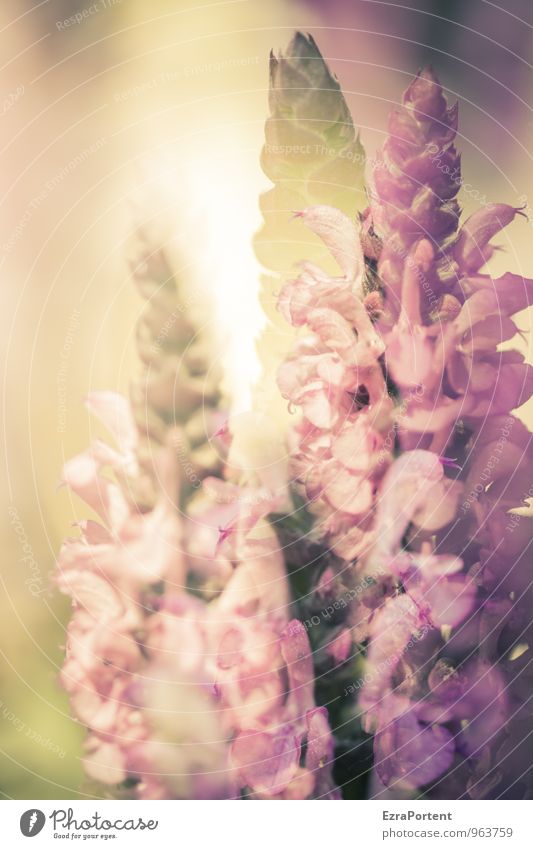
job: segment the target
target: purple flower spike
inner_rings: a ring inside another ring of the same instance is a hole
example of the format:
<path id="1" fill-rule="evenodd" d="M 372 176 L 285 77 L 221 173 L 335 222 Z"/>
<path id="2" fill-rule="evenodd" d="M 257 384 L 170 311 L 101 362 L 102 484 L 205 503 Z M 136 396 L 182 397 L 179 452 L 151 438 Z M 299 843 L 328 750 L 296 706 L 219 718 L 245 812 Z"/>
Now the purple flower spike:
<path id="1" fill-rule="evenodd" d="M 433 70 L 424 70 L 415 78 L 389 121 L 389 135 L 377 157 L 372 205 L 363 216 L 359 235 L 340 213 L 325 206 L 307 209 L 301 219 L 324 239 L 344 276 L 333 278 L 309 263 L 280 293 L 279 308 L 294 326 L 307 329 L 277 374 L 280 391 L 302 416 L 293 433 L 292 463 L 295 481 L 315 518 L 314 534 L 339 558 L 324 571 L 334 597 L 337 582 L 373 588 L 354 594 L 348 619 L 354 644 L 366 644 L 366 671 L 352 691 L 358 694 L 365 732 L 374 733 L 375 771 L 392 793 L 418 790 L 445 798 L 469 794 L 475 798 L 513 792 L 513 758 L 507 754 L 505 768 L 497 764 L 499 752 L 508 752 L 514 731 L 507 708 L 524 702 L 524 675 L 511 678 L 523 655 L 531 656 L 529 636 L 516 656 L 513 647 L 528 624 L 531 601 L 525 554 L 532 520 L 507 513 L 531 495 L 523 462 L 531 456 L 531 436 L 511 412 L 531 395 L 533 377 L 521 354 L 498 347 L 517 333 L 511 315 L 532 303 L 533 282 L 509 273 L 496 280 L 482 270 L 495 249 L 490 240 L 520 212 L 507 204 L 490 204 L 470 217 L 459 230 L 460 159 L 454 144 L 458 109 L 448 106 Z M 442 657 L 451 686 L 434 686 Z M 522 714 L 523 727 L 533 732 L 532 713 Z M 530 784 L 516 792 L 533 794 Z M 520 524 L 519 539 L 509 537 Z"/>
<path id="2" fill-rule="evenodd" d="M 455 198 L 460 186 L 460 158 L 454 145 L 457 126 L 458 106 L 448 107 L 440 85 L 433 71 L 428 68 L 420 72 L 405 92 L 400 106 L 392 111 L 389 120 L 389 135 L 377 158 L 374 174 L 374 196 L 371 207 L 375 228 L 384 240 L 378 266 L 379 274 L 387 289 L 389 310 L 394 318 L 399 314 L 404 265 L 412 245 L 423 238 L 428 239 L 436 255 L 443 244 L 458 229 L 459 207 Z"/>

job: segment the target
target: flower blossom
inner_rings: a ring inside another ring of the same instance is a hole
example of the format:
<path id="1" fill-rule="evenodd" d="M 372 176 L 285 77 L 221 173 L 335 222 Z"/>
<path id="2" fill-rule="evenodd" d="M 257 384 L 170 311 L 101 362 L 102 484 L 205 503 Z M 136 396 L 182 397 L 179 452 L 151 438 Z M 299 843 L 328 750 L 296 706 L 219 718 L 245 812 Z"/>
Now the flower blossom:
<path id="1" fill-rule="evenodd" d="M 316 708 L 313 692 L 314 678 L 311 648 L 302 624 L 288 617 L 290 599 L 284 566 L 275 535 L 264 520 L 273 503 L 264 493 L 244 490 L 213 478 L 205 484 L 212 497 L 230 501 L 233 527 L 221 546 L 234 565 L 221 593 L 209 603 L 189 593 L 186 580 L 197 559 L 189 560 L 183 524 L 176 506 L 179 488 L 175 456 L 170 447 L 159 453 L 157 478 L 163 487 L 160 499 L 149 512 L 141 512 L 125 498 L 121 486 L 103 474 L 107 467 L 118 477 L 128 465 L 128 475 L 134 475 L 135 432 L 126 400 L 109 393 L 92 395 L 88 405 L 109 426 L 118 444 L 116 450 L 100 442 L 65 466 L 64 481 L 98 513 L 102 523 L 91 520 L 81 524 L 81 538 L 66 541 L 58 561 L 58 587 L 73 598 L 74 609 L 68 632 L 67 658 L 60 676 L 77 718 L 89 728 L 84 765 L 89 776 L 112 787 L 132 778 L 140 798 L 233 798 L 245 793 L 260 798 L 335 798 L 336 792 L 331 780 L 332 740 L 325 708 Z M 221 556 L 213 550 L 212 561 Z"/>
<path id="2" fill-rule="evenodd" d="M 389 120 L 389 135 L 376 159 L 371 205 L 363 217 L 360 233 L 339 211 L 321 207 L 303 210 L 300 217 L 326 242 L 344 275 L 335 279 L 308 263 L 280 294 L 278 307 L 293 325 L 306 328 L 277 374 L 280 391 L 301 416 L 291 435 L 293 476 L 316 520 L 313 531 L 341 561 L 334 567 L 347 583 L 364 574 L 372 577 L 372 590 L 353 603 L 350 618 L 355 644 L 367 643 L 366 672 L 358 701 L 365 729 L 374 733 L 375 770 L 383 786 L 412 791 L 423 786 L 436 795 L 460 791 L 479 798 L 509 784 L 512 759 L 508 758 L 507 772 L 490 765 L 513 732 L 506 722 L 516 687 L 508 672 L 517 665 L 513 651 L 503 658 L 489 628 L 516 641 L 526 628 L 513 587 L 527 588 L 523 568 L 515 568 L 498 538 L 507 512 L 524 503 L 525 478 L 517 466 L 530 454 L 531 437 L 512 412 L 531 395 L 532 373 L 521 354 L 498 347 L 516 336 L 513 314 L 531 304 L 531 281 L 509 273 L 495 280 L 482 269 L 495 251 L 491 239 L 520 212 L 506 204 L 489 204 L 459 227 L 459 156 L 455 147 L 457 108 L 448 106 L 434 72 L 425 69 L 415 78 Z M 433 684 L 449 655 L 448 676 L 459 683 L 455 689 Z M 517 558 L 524 534 L 514 547 Z M 531 533 L 528 517 L 523 532 Z"/>
<path id="3" fill-rule="evenodd" d="M 284 457 L 253 442 L 258 471 L 248 473 L 247 439 L 231 441 L 214 378 L 207 391 L 208 424 L 201 423 L 205 347 L 184 345 L 188 319 L 171 320 L 176 291 L 162 256 L 144 249 L 133 273 L 150 306 L 138 333 L 145 372 L 128 401 L 110 392 L 92 393 L 87 405 L 112 434 L 115 447 L 99 441 L 64 466 L 63 480 L 98 517 L 79 523 L 79 537 L 65 541 L 58 561 L 57 585 L 74 602 L 61 681 L 77 719 L 88 728 L 84 761 L 88 775 L 112 789 L 142 798 L 340 799 L 345 769 L 349 786 L 367 767 L 368 735 L 372 735 L 373 763 L 369 792 L 376 798 L 422 794 L 430 798 L 532 798 L 533 776 L 522 743 L 533 731 L 529 700 L 533 683 L 530 566 L 531 518 L 521 510 L 532 496 L 527 463 L 531 456 L 531 435 L 515 411 L 532 395 L 531 368 L 512 344 L 518 330 L 513 316 L 532 304 L 533 282 L 509 271 L 495 280 L 485 268 L 497 248 L 492 240 L 523 211 L 502 203 L 486 204 L 461 224 L 457 106 L 449 106 L 432 69 L 417 74 L 389 118 L 388 135 L 375 160 L 368 207 L 356 222 L 340 208 L 321 202 L 293 209 L 295 229 L 304 225 L 329 254 L 324 268 L 308 256 L 278 293 L 278 312 L 296 330 L 293 346 L 276 373 L 279 392 L 296 419 L 286 442 L 294 503 L 287 498 Z M 345 149 L 360 150 L 350 119 L 346 133 L 337 117 L 349 115 L 341 93 L 312 40 L 297 35 L 288 58 L 272 59 L 273 113 L 268 132 L 312 132 L 307 105 L 316 101 L 313 80 L 323 79 L 336 115 L 323 115 L 323 127 L 336 130 L 336 167 L 343 167 Z M 270 157 L 267 167 L 281 184 L 286 172 Z M 303 85 L 284 94 L 286 78 L 294 75 Z M 322 173 L 313 156 L 308 172 Z M 274 215 L 267 225 L 289 226 Z M 295 113 L 283 109 L 287 95 Z"/>

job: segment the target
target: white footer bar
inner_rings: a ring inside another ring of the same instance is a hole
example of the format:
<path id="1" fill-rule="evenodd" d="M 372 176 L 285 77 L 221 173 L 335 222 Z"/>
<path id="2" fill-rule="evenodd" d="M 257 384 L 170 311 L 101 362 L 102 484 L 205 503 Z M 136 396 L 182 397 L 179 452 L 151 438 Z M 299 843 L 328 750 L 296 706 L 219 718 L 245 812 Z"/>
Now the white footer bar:
<path id="1" fill-rule="evenodd" d="M 203 849 L 209 847 L 239 849 L 292 849 L 374 849 L 378 847 L 442 848 L 489 847 L 527 849 L 533 847 L 533 801 L 494 801 L 383 802 L 373 801 L 318 802 L 200 801 L 9 801 L 0 802 L 1 845 L 9 848 L 22 846 L 35 848 L 76 844 L 87 846 L 138 847 L 171 846 L 177 849 Z"/>

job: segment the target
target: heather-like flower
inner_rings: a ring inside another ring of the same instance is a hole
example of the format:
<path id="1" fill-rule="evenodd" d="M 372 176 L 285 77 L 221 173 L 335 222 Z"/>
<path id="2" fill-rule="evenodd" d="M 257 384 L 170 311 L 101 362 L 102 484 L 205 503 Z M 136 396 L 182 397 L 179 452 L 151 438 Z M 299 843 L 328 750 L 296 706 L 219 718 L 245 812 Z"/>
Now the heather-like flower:
<path id="1" fill-rule="evenodd" d="M 496 347 L 517 333 L 511 315 L 531 304 L 531 282 L 510 273 L 496 280 L 480 271 L 495 250 L 490 239 L 514 219 L 517 210 L 504 204 L 490 204 L 472 215 L 459 231 L 455 196 L 460 183 L 458 158 L 454 145 L 457 111 L 448 108 L 433 72 L 423 71 L 407 90 L 401 107 L 391 114 L 389 136 L 378 158 L 372 210 L 374 233 L 383 243 L 377 267 L 385 305 L 378 321 L 386 347 L 385 367 L 404 400 L 399 445 L 404 450 L 383 481 L 376 517 L 376 543 L 368 558 L 373 565 L 386 561 L 401 592 L 370 618 L 369 683 L 362 691 L 361 705 L 376 726 L 375 751 L 377 773 L 390 788 L 430 785 L 436 795 L 469 793 L 475 797 L 504 792 L 509 780 L 503 771 L 491 766 L 491 754 L 510 731 L 506 726 L 512 681 L 505 683 L 504 664 L 495 634 L 514 631 L 508 616 L 514 606 L 513 619 L 521 619 L 501 579 L 515 570 L 505 552 L 498 553 L 502 540 L 492 522 L 504 511 L 522 503 L 526 486 L 517 466 L 530 452 L 531 437 L 510 412 L 531 395 L 531 373 L 519 354 Z M 423 454 L 435 472 L 434 484 L 427 473 L 420 476 L 409 494 L 410 460 Z M 453 658 L 445 676 L 451 687 L 436 686 L 430 667 L 439 656 Z M 405 647 L 426 626 L 432 629 L 412 650 Z M 478 547 L 489 536 L 493 550 Z M 393 654 L 394 662 L 384 665 L 385 654 Z"/>
<path id="2" fill-rule="evenodd" d="M 289 621 L 290 595 L 283 561 L 275 535 L 264 518 L 278 501 L 272 494 L 208 479 L 206 491 L 229 506 L 227 533 L 221 545 L 234 568 L 218 572 L 226 578 L 223 590 L 210 604 L 187 591 L 188 571 L 196 565 L 183 548 L 183 524 L 179 512 L 178 464 L 171 447 L 161 450 L 157 463 L 157 479 L 164 488 L 158 502 L 149 512 L 141 512 L 123 496 L 122 487 L 104 474 L 107 469 L 134 481 L 136 437 L 127 402 L 109 392 L 91 397 L 88 404 L 110 427 L 119 444 L 117 450 L 100 443 L 65 466 L 64 480 L 99 513 L 103 524 L 92 521 L 82 524 L 82 537 L 66 542 L 59 559 L 57 583 L 73 599 L 74 610 L 68 631 L 67 659 L 60 677 L 77 718 L 89 728 L 84 765 L 89 776 L 112 787 L 131 779 L 140 798 L 228 798 L 247 794 L 259 798 L 334 798 L 336 793 L 331 779 L 332 741 L 325 710 L 314 706 L 312 652 L 304 627 L 297 620 Z M 214 563 L 220 555 L 215 545 L 210 556 Z"/>
<path id="3" fill-rule="evenodd" d="M 140 513 L 125 497 L 120 485 L 105 475 L 106 471 L 133 474 L 131 451 L 135 443 L 135 428 L 125 400 L 108 393 L 90 397 L 89 406 L 110 426 L 119 444 L 117 450 L 100 443 L 65 465 L 64 481 L 99 514 L 102 524 L 91 520 L 81 524 L 81 537 L 66 541 L 59 557 L 57 582 L 60 589 L 73 598 L 73 616 L 68 629 L 67 658 L 61 674 L 62 684 L 70 695 L 73 712 L 89 729 L 85 762 L 88 775 L 111 786 L 126 780 L 131 749 L 150 735 L 146 720 L 129 696 L 132 681 L 146 666 L 142 636 L 150 615 L 149 596 L 152 587 L 162 581 L 169 581 L 181 588 L 186 578 L 185 559 L 182 552 L 182 531 L 177 511 L 171 499 L 178 496 L 178 473 L 171 449 L 164 449 L 160 455 L 159 479 L 166 487 L 152 512 Z"/>
<path id="4" fill-rule="evenodd" d="M 462 776 L 463 786 L 478 797 L 505 783 L 504 773 L 491 782 L 482 776 L 495 745 L 501 745 L 512 683 L 505 683 L 504 665 L 488 629 L 519 631 L 509 616 L 511 598 L 502 590 L 514 569 L 496 539 L 505 511 L 522 503 L 527 487 L 516 466 L 530 449 L 530 436 L 510 412 L 531 395 L 531 372 L 519 354 L 496 347 L 517 332 L 511 316 L 531 302 L 531 282 L 510 274 L 496 280 L 480 272 L 494 249 L 490 240 L 518 211 L 505 205 L 492 205 L 475 214 L 458 230 L 459 159 L 454 144 L 458 110 L 448 107 L 433 71 L 422 71 L 407 90 L 402 105 L 391 114 L 389 136 L 377 158 L 371 208 L 364 215 L 360 232 L 326 207 L 304 210 L 300 217 L 322 236 L 344 275 L 336 279 L 306 262 L 298 279 L 284 286 L 278 306 L 293 325 L 306 329 L 277 375 L 282 394 L 302 416 L 292 433 L 294 478 L 303 489 L 310 510 L 320 518 L 312 530 L 345 562 L 334 566 L 346 584 L 369 575 L 372 589 L 353 604 L 349 617 L 355 643 L 368 642 L 366 672 L 357 690 L 366 730 L 373 731 L 376 773 L 391 788 L 415 789 L 429 784 L 438 795 Z M 449 653 L 453 658 L 449 673 L 463 682 L 455 703 L 445 702 L 443 689 L 432 690 L 431 668 Z M 376 289 L 368 291 L 369 272 L 361 267 L 361 247 L 369 265 L 377 262 Z M 488 717 L 484 734 L 478 712 Z"/>
<path id="5" fill-rule="evenodd" d="M 353 225 L 339 212 L 328 207 L 316 207 L 302 212 L 303 219 L 319 233 L 337 257 L 345 276 L 334 278 L 306 263 L 299 278 L 286 284 L 279 296 L 279 307 L 295 327 L 306 326 L 308 334 L 296 343 L 294 350 L 278 371 L 278 383 L 281 392 L 294 408 L 301 408 L 302 418 L 294 432 L 297 443 L 292 455 L 293 474 L 303 487 L 312 511 L 320 517 L 320 527 L 335 550 L 338 543 L 346 557 L 346 545 L 352 548 L 352 558 L 366 541 L 363 533 L 354 540 L 350 533 L 356 516 L 361 520 L 370 515 L 374 497 L 375 482 L 385 471 L 387 457 L 381 432 L 386 424 L 391 424 L 391 405 L 379 359 L 384 350 L 383 342 L 372 322 L 361 298 L 364 267 L 358 233 Z"/>
<path id="6" fill-rule="evenodd" d="M 352 219 L 364 203 L 363 183 L 365 155 L 354 127 L 353 120 L 338 82 L 327 66 L 312 36 L 297 32 L 284 52 L 270 57 L 269 117 L 265 126 L 265 142 L 261 157 L 262 168 L 273 185 L 260 199 L 263 225 L 253 241 L 260 264 L 273 276 L 262 276 L 261 301 L 268 323 L 258 342 L 258 352 L 264 371 L 256 391 L 257 405 L 270 416 L 279 405 L 279 397 L 272 376 L 292 341 L 290 329 L 276 308 L 277 291 L 292 273 L 294 264 L 303 258 L 315 264 L 329 262 L 329 255 L 311 229 L 292 219 L 294 211 L 325 204 L 340 210 Z"/>
<path id="7" fill-rule="evenodd" d="M 275 535 L 264 519 L 280 499 L 259 490 L 239 489 L 232 484 L 206 480 L 206 486 L 220 501 L 232 504 L 234 516 L 218 550 L 238 565 L 220 596 L 210 606 L 211 637 L 214 656 L 214 685 L 231 741 L 230 758 L 237 786 L 258 798 L 280 798 L 333 797 L 335 792 L 331 779 L 331 738 L 325 709 L 317 710 L 314 700 L 314 677 L 311 647 L 304 627 L 296 620 L 289 621 L 290 595 L 282 554 Z"/>
<path id="8" fill-rule="evenodd" d="M 139 292 L 146 302 L 137 325 L 137 347 L 143 367 L 141 376 L 131 386 L 130 397 L 137 434 L 136 454 L 141 473 L 128 482 L 131 497 L 138 504 L 151 508 L 157 496 L 157 482 L 153 479 L 158 448 L 166 443 L 169 431 L 174 429 L 178 442 L 176 449 L 187 472 L 183 479 L 182 489 L 184 497 L 199 486 L 202 476 L 220 471 L 222 441 L 215 436 L 225 418 L 219 407 L 221 398 L 219 388 L 220 376 L 215 368 L 208 368 L 211 352 L 203 335 L 199 333 L 187 310 L 188 299 L 174 274 L 165 251 L 149 234 L 146 227 L 139 227 L 135 235 L 130 262 L 132 277 Z"/>

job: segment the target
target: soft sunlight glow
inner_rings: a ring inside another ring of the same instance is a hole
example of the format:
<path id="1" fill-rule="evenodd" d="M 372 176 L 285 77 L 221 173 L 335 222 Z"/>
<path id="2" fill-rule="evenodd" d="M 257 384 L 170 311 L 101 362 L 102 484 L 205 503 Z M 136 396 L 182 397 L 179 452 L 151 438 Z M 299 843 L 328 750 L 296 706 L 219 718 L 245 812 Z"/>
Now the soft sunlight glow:
<path id="1" fill-rule="evenodd" d="M 193 301 L 197 296 L 203 304 L 203 321 L 207 322 L 207 338 L 212 339 L 221 359 L 225 375 L 224 386 L 234 414 L 250 409 L 253 386 L 259 378 L 260 366 L 254 342 L 266 319 L 257 300 L 261 268 L 252 249 L 252 236 L 262 223 L 257 198 L 267 185 L 258 163 L 260 144 L 259 134 L 255 146 L 243 152 L 227 132 L 226 139 L 219 137 L 216 156 L 201 143 L 187 151 L 187 171 L 182 170 L 170 157 L 160 153 L 147 158 L 143 165 L 143 184 L 150 186 L 149 194 L 154 194 L 155 216 L 162 220 L 158 230 L 170 246 L 175 246 L 177 267 L 186 266 L 184 277 L 194 284 Z M 150 203 L 145 196 L 142 204 Z"/>
<path id="2" fill-rule="evenodd" d="M 240 412 L 250 408 L 252 386 L 258 380 L 260 368 L 254 341 L 265 321 L 257 297 L 261 270 L 252 249 L 252 237 L 261 222 L 256 198 L 262 186 L 258 165 L 256 175 L 243 173 L 246 163 L 240 163 L 234 153 L 233 160 L 227 161 L 224 167 L 215 166 L 199 169 L 193 180 L 197 215 L 202 221 L 202 243 L 197 253 L 201 275 L 207 282 L 208 292 L 214 303 L 214 321 L 222 341 L 222 354 L 226 377 L 226 386 L 232 400 L 233 412 Z"/>

